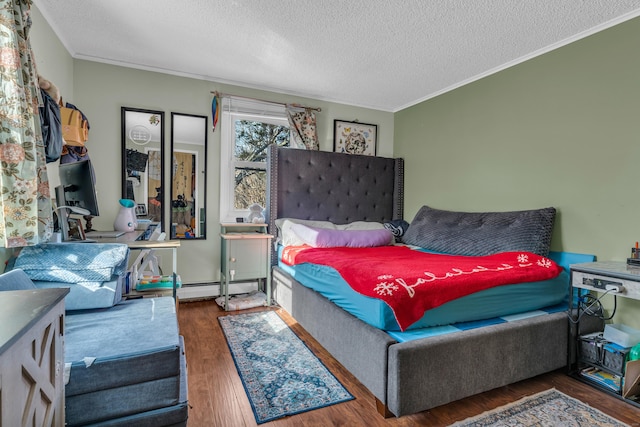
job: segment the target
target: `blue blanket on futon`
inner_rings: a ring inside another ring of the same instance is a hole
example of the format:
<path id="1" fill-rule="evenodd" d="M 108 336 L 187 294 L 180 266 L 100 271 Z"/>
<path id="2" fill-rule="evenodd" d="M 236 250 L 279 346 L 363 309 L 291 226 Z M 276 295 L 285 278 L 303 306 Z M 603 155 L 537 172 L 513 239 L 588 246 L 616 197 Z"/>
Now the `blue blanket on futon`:
<path id="1" fill-rule="evenodd" d="M 113 275 L 123 275 L 127 268 L 129 249 L 126 244 L 108 243 L 65 243 L 61 244 L 47 244 L 25 247 L 21 251 L 15 262 L 14 268 L 20 268 L 33 280 L 70 283 L 91 282 L 102 282 L 111 280 Z"/>

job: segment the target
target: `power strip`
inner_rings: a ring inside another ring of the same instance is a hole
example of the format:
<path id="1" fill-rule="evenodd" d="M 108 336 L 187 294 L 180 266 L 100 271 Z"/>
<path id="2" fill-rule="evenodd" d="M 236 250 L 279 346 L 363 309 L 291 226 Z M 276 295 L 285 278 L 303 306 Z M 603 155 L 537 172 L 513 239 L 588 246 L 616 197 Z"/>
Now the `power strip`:
<path id="1" fill-rule="evenodd" d="M 622 287 L 621 283 L 616 281 L 600 279 L 601 278 L 586 278 L 586 276 L 583 280 L 583 284 L 599 289 L 608 289 L 609 286 L 618 286 Z"/>
<path id="2" fill-rule="evenodd" d="M 609 277 L 602 276 L 596 273 L 584 272 L 577 270 L 572 271 L 572 276 L 571 281 L 573 287 L 592 290 L 596 291 L 600 290 L 603 292 L 607 291 L 607 285 L 614 286 L 608 290 L 609 294 L 632 299 L 640 300 L 640 268 L 628 266 L 622 263 L 623 267 L 614 271 L 621 275 L 617 277 L 613 275 Z M 613 266 L 619 267 L 619 262 Z"/>

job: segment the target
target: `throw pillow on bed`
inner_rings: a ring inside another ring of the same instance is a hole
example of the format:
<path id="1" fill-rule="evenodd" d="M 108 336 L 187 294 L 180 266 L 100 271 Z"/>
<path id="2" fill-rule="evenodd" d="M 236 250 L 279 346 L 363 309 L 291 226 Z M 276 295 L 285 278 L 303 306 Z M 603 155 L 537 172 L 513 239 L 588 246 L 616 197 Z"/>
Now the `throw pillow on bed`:
<path id="1" fill-rule="evenodd" d="M 372 230 L 339 230 L 313 227 L 300 224 L 293 224 L 291 228 L 306 245 L 319 248 L 338 247 L 350 247 L 354 248 L 371 247 L 389 245 L 394 238 L 393 234 L 385 228 Z"/>
<path id="2" fill-rule="evenodd" d="M 549 250 L 556 210 L 552 207 L 542 209 L 504 212 L 457 212 L 434 209 L 424 205 L 416 215 L 402 239 L 403 243 L 417 246 L 436 252 L 473 256 L 480 256 L 509 251 L 526 251 L 547 257 Z"/>
<path id="3" fill-rule="evenodd" d="M 384 227 L 390 231 L 394 236 L 396 242 L 401 242 L 402 237 L 409 227 L 409 223 L 405 221 L 400 219 L 395 219 L 397 220 L 393 220 L 383 223 Z"/>
<path id="4" fill-rule="evenodd" d="M 300 224 L 312 227 L 337 230 L 365 230 L 382 229 L 385 227 L 382 223 L 366 221 L 356 221 L 346 224 L 335 224 L 329 221 L 309 220 L 305 220 L 293 218 L 280 218 L 275 220 L 278 231 L 277 242 L 284 246 L 297 246 L 305 244 L 291 228 L 295 224 Z"/>
<path id="5" fill-rule="evenodd" d="M 335 229 L 335 225 L 328 221 L 301 220 L 284 218 L 285 219 L 276 219 L 275 223 L 278 229 L 278 243 L 284 246 L 298 246 L 305 243 L 299 238 L 297 234 L 292 231 L 291 227 L 295 224 L 302 224 L 315 227 Z"/>

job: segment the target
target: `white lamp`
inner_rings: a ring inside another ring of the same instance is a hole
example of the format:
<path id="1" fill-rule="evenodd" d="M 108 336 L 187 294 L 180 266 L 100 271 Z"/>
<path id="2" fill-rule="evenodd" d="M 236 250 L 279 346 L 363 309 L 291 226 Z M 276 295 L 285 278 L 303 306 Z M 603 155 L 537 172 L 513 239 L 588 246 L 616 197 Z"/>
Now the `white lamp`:
<path id="1" fill-rule="evenodd" d="M 67 211 L 67 209 L 74 213 L 81 215 L 90 215 L 90 211 L 81 207 L 65 205 L 64 206 L 60 206 L 54 209 L 53 213 L 59 212 L 57 213 L 60 232 L 61 232 L 61 240 L 65 241 L 69 240 L 68 218 L 69 214 Z"/>

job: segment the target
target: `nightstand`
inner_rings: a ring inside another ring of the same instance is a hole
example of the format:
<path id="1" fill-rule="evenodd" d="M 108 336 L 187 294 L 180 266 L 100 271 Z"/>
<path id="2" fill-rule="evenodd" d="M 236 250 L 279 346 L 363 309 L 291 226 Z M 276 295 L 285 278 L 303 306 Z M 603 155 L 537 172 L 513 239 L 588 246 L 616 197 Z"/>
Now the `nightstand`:
<path id="1" fill-rule="evenodd" d="M 570 373 L 575 377 L 603 391 L 613 395 L 635 406 L 640 407 L 640 399 L 632 396 L 638 394 L 637 389 L 625 397 L 623 392 L 626 387 L 620 386 L 617 390 L 614 382 L 608 381 L 612 375 L 623 378 L 627 382 L 627 386 L 638 382 L 637 374 L 640 363 L 634 362 L 625 363 L 628 350 L 604 339 L 600 333 L 570 337 L 570 348 L 577 356 L 575 363 L 570 363 Z M 571 277 L 571 310 L 574 300 L 573 296 L 577 289 L 582 294 L 585 290 L 590 292 L 605 293 L 619 297 L 640 300 L 640 267 L 630 267 L 624 262 L 609 261 L 574 264 L 570 265 Z M 583 310 L 578 306 L 578 323 Z M 633 364 L 633 377 L 629 368 Z"/>
<path id="2" fill-rule="evenodd" d="M 239 223 L 221 223 L 221 268 L 220 295 L 224 297 L 224 308 L 228 311 L 229 285 L 234 282 L 252 280 L 257 280 L 265 293 L 267 306 L 271 305 L 271 277 L 270 273 L 271 243 L 273 236 L 267 233 L 267 224 Z"/>

